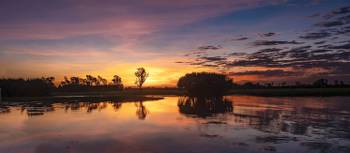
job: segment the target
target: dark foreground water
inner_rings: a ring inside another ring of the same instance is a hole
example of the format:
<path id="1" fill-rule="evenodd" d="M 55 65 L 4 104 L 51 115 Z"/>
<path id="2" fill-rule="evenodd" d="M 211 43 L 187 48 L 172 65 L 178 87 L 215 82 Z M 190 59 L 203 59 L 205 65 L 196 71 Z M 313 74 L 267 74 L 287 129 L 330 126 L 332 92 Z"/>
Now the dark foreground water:
<path id="1" fill-rule="evenodd" d="M 341 97 L 319 98 L 315 97 L 303 98 L 274 98 L 243 96 L 230 96 L 213 103 L 209 101 L 179 97 L 167 97 L 162 100 L 125 103 L 110 102 L 90 103 L 58 103 L 45 105 L 40 103 L 12 106 L 0 105 L 0 153 L 236 153 L 280 152 L 295 153 L 335 153 L 350 153 L 350 97 Z"/>

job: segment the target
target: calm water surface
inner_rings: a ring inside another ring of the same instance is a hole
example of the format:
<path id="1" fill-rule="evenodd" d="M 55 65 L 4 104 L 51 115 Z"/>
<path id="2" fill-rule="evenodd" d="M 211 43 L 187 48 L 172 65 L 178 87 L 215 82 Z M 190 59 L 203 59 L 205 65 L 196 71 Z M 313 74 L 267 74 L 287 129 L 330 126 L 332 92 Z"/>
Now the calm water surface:
<path id="1" fill-rule="evenodd" d="M 83 102 L 72 104 L 67 103 L 43 104 L 39 103 L 23 105 L 9 106 L 4 104 L 0 105 L 0 153 L 131 153 L 256 153 L 261 152 L 314 153 L 350 153 L 350 97 L 338 97 L 320 98 L 316 97 L 300 98 L 276 98 L 241 96 L 230 96 L 221 99 L 219 103 L 215 103 L 182 97 L 166 97 L 162 100 L 124 103 L 110 102 L 88 103 Z"/>

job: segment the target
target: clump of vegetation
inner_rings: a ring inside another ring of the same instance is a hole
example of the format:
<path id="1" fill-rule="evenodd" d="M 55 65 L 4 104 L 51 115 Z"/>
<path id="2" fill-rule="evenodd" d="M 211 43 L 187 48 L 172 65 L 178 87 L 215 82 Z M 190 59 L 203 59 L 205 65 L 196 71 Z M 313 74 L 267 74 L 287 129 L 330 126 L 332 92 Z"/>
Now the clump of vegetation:
<path id="1" fill-rule="evenodd" d="M 114 75 L 112 80 L 109 83 L 107 80 L 100 76 L 95 77 L 91 75 L 86 75 L 86 78 L 75 77 L 75 76 L 68 78 L 69 77 L 64 77 L 64 81 L 61 82 L 58 87 L 58 91 L 70 92 L 85 91 L 94 91 L 98 90 L 102 91 L 111 90 L 122 90 L 124 86 L 123 86 L 121 77 L 117 76 L 119 75 Z"/>
<path id="2" fill-rule="evenodd" d="M 233 80 L 227 77 L 226 75 L 222 74 L 215 73 L 201 72 L 199 73 L 195 72 L 193 73 L 189 73 L 184 76 L 180 78 L 177 84 L 178 88 L 183 89 L 184 89 L 186 93 L 190 96 L 197 96 L 206 97 L 221 96 L 225 94 L 228 90 L 232 88 L 233 84 Z"/>
<path id="3" fill-rule="evenodd" d="M 54 83 L 53 82 L 55 78 L 53 77 L 46 77 L 48 78 L 41 77 L 43 78 L 29 79 L 0 79 L 0 85 L 1 91 L 2 96 L 7 97 L 20 97 L 39 96 L 48 96 L 55 87 Z"/>

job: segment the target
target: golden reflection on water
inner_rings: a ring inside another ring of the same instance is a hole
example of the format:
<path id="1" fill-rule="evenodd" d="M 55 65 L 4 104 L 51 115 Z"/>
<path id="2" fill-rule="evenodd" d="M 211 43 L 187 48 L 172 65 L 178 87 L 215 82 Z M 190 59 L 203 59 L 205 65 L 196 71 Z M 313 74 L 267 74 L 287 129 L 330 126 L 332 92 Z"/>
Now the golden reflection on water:
<path id="1" fill-rule="evenodd" d="M 306 152 L 326 152 L 330 151 L 343 152 L 349 151 L 350 137 L 349 127 L 350 123 L 350 97 L 341 97 L 319 98 L 315 97 L 303 98 L 285 98 L 238 96 L 229 96 L 219 100 L 224 103 L 213 105 L 210 101 L 206 104 L 197 104 L 197 100 L 175 97 L 170 97 L 157 101 L 144 101 L 124 103 L 107 102 L 91 103 L 74 103 L 36 104 L 24 106 L 1 106 L 0 123 L 0 152 L 8 153 L 33 152 L 37 153 L 48 152 L 161 152 L 231 152 L 237 150 L 241 152 L 267 152 L 271 151 L 293 152 L 297 151 Z M 314 146 L 323 146 L 321 150 Z"/>

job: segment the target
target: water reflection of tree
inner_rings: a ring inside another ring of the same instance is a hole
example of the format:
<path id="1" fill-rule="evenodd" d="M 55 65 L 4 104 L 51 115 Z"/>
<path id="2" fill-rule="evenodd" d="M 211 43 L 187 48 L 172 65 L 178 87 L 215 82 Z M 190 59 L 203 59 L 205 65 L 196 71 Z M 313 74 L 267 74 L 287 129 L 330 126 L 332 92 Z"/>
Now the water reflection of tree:
<path id="1" fill-rule="evenodd" d="M 140 120 L 144 120 L 149 112 L 145 106 L 143 105 L 143 101 L 139 101 L 141 102 L 135 103 L 135 106 L 137 107 L 136 114 L 137 116 Z"/>
<path id="2" fill-rule="evenodd" d="M 97 110 L 101 111 L 101 110 L 106 108 L 107 107 L 107 103 L 102 102 L 100 103 L 87 103 L 87 112 L 90 113 L 95 110 Z"/>
<path id="3" fill-rule="evenodd" d="M 112 105 L 115 111 L 117 111 L 122 107 L 122 103 L 118 102 L 114 102 L 113 104 L 112 102 Z"/>
<path id="4" fill-rule="evenodd" d="M 55 109 L 53 105 L 54 104 L 48 103 L 36 102 L 38 103 L 29 103 L 21 105 L 21 112 L 22 112 L 26 111 L 27 115 L 31 117 L 36 116 L 44 115 L 46 112 L 50 112 L 55 111 Z"/>
<path id="5" fill-rule="evenodd" d="M 76 111 L 84 109 L 86 109 L 87 113 L 90 113 L 96 110 L 100 111 L 107 108 L 108 104 L 111 104 L 115 111 L 117 111 L 121 108 L 122 104 L 121 102 L 117 102 L 107 101 L 105 102 L 88 102 L 70 103 L 65 103 L 63 104 L 65 109 L 65 111 L 72 110 L 72 111 Z"/>
<path id="6" fill-rule="evenodd" d="M 4 105 L 1 105 L 0 103 L 0 114 L 5 113 L 10 113 L 10 108 L 8 106 Z"/>
<path id="7" fill-rule="evenodd" d="M 233 108 L 232 101 L 228 100 L 223 97 L 213 97 L 209 98 L 197 97 L 180 97 L 178 101 L 178 104 L 179 112 L 183 114 L 190 115 L 194 117 L 201 117 L 203 118 L 215 115 L 215 114 L 231 112 L 233 111 Z"/>
<path id="8" fill-rule="evenodd" d="M 223 126 L 228 127 L 232 125 L 228 124 L 220 124 L 223 123 L 228 123 L 227 120 L 240 124 L 245 125 L 268 134 L 269 138 L 259 138 L 260 142 L 272 142 L 274 143 L 290 141 L 295 141 L 294 137 L 301 135 L 320 137 L 326 137 L 350 139 L 350 122 L 349 105 L 335 104 L 331 107 L 325 106 L 321 108 L 297 104 L 279 104 L 273 105 L 273 103 L 265 102 L 260 102 L 255 104 L 245 103 L 231 103 L 231 101 L 220 98 L 208 99 L 198 98 L 180 97 L 178 103 L 179 112 L 189 117 L 198 118 L 198 117 L 203 118 L 220 113 L 224 113 L 224 117 L 204 119 L 208 121 L 199 126 L 206 126 L 209 124 L 213 126 Z M 279 134 L 284 134 L 288 133 L 294 136 L 292 138 L 280 136 Z"/>
<path id="9" fill-rule="evenodd" d="M 113 107 L 115 111 L 117 111 L 121 108 L 122 104 L 121 102 L 112 102 L 106 101 L 108 102 L 76 102 L 56 103 L 47 103 L 43 102 L 31 103 L 20 104 L 14 105 L 19 107 L 22 113 L 26 113 L 28 116 L 32 117 L 36 116 L 45 115 L 45 113 L 54 111 L 58 108 L 63 108 L 67 113 L 69 110 L 73 111 L 77 111 L 86 110 L 87 113 L 91 113 L 94 111 L 100 111 L 107 108 L 109 103 Z M 0 106 L 0 113 L 6 113 L 10 112 L 9 106 L 3 105 L 5 106 Z"/>
<path id="10" fill-rule="evenodd" d="M 109 103 L 112 106 L 115 111 L 119 111 L 122 106 L 122 102 L 111 101 L 107 101 L 105 102 L 77 102 L 53 103 L 38 102 L 36 103 L 20 103 L 15 106 L 19 107 L 22 113 L 26 113 L 28 116 L 32 117 L 36 116 L 45 115 L 45 113 L 55 111 L 57 107 L 58 108 L 62 108 L 66 112 L 70 111 L 68 110 L 75 111 L 85 111 L 85 109 L 87 113 L 91 113 L 95 111 L 100 111 L 107 108 Z M 137 107 L 136 114 L 137 116 L 140 120 L 144 120 L 147 116 L 149 112 L 146 107 L 143 103 L 143 101 L 138 101 L 140 102 L 135 103 L 136 109 Z M 0 105 L 0 113 L 9 113 L 10 111 L 10 106 L 4 105 Z"/>

